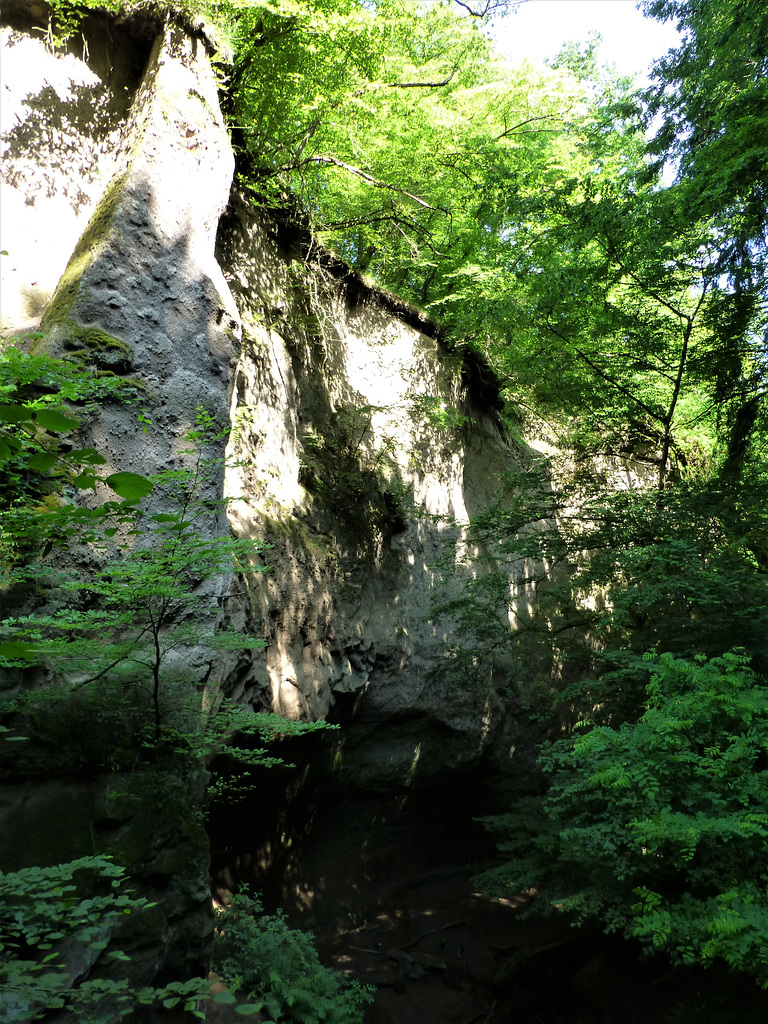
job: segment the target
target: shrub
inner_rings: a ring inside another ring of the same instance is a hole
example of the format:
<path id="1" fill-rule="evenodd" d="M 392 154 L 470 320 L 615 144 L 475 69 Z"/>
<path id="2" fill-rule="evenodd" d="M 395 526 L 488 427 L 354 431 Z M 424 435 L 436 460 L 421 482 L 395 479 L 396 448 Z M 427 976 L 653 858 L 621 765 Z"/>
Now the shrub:
<path id="1" fill-rule="evenodd" d="M 311 935 L 288 927 L 282 912 L 267 916 L 257 898 L 239 894 L 221 914 L 213 966 L 222 979 L 230 986 L 254 1001 L 254 1005 L 269 1015 L 271 1021 L 295 1024 L 361 1024 L 364 1006 L 373 1000 L 371 989 L 347 978 L 320 963 Z"/>
<path id="2" fill-rule="evenodd" d="M 153 905 L 125 889 L 125 871 L 105 857 L 91 856 L 51 867 L 33 867 L 0 875 L 0 1019 L 7 1024 L 22 1024 L 46 1018 L 52 1010 L 70 1011 L 83 1024 L 109 1024 L 142 1004 L 162 1003 L 168 1008 L 181 1003 L 186 1011 L 199 1018 L 205 1015 L 197 1008 L 209 987 L 203 978 L 171 983 L 163 988 L 135 987 L 109 967 L 109 961 L 129 961 L 125 954 L 113 947 L 112 939 L 127 915 L 145 913 Z"/>
<path id="3" fill-rule="evenodd" d="M 638 722 L 617 728 L 599 727 L 549 746 L 540 761 L 551 780 L 547 794 L 520 803 L 511 814 L 485 819 L 487 825 L 506 834 L 499 848 L 509 859 L 482 877 L 486 888 L 494 893 L 537 889 L 534 905 L 571 913 L 577 922 L 596 918 L 605 929 L 636 937 L 652 951 L 666 952 L 674 963 L 708 965 L 718 960 L 768 986 L 768 688 L 747 668 L 747 659 L 738 654 L 688 660 L 665 654 L 651 660 L 655 669 L 647 689 L 647 708 Z"/>

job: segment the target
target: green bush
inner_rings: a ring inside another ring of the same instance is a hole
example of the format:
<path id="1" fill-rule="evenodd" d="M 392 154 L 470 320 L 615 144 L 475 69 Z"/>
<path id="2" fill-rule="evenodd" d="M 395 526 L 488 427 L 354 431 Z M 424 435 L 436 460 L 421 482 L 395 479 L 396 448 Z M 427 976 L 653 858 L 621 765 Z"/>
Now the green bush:
<path id="1" fill-rule="evenodd" d="M 114 946 L 112 940 L 127 915 L 144 913 L 154 905 L 125 889 L 125 871 L 105 857 L 91 856 L 51 867 L 33 867 L 0 875 L 0 1019 L 6 1024 L 22 1024 L 43 1019 L 56 1010 L 68 1011 L 84 1024 L 109 1024 L 140 1006 L 161 1002 L 168 1008 L 180 1004 L 195 1017 L 204 1017 L 198 1007 L 208 991 L 208 983 L 202 977 L 170 984 L 162 988 L 132 987 L 128 979 L 109 967 L 110 962 L 128 961 L 128 957 Z"/>
<path id="2" fill-rule="evenodd" d="M 768 689 L 747 666 L 745 657 L 729 653 L 720 658 L 684 660 L 666 653 L 655 659 L 645 712 L 637 723 L 595 728 L 549 746 L 539 762 L 550 776 L 550 788 L 543 797 L 524 800 L 509 814 L 483 820 L 506 837 L 499 847 L 507 861 L 482 877 L 486 889 L 498 894 L 534 888 L 538 894 L 533 906 L 572 913 L 575 922 L 597 919 L 605 929 L 636 937 L 650 950 L 665 952 L 674 963 L 708 965 L 720 960 L 733 970 L 751 975 L 765 988 L 768 981 Z"/>
<path id="3" fill-rule="evenodd" d="M 228 985 L 254 1001 L 254 1005 L 267 1014 L 271 1021 L 295 1024 L 361 1024 L 365 1005 L 373 1000 L 371 990 L 322 965 L 309 934 L 288 927 L 282 914 L 265 915 L 259 900 L 240 894 L 221 915 L 214 959 L 215 970 Z"/>

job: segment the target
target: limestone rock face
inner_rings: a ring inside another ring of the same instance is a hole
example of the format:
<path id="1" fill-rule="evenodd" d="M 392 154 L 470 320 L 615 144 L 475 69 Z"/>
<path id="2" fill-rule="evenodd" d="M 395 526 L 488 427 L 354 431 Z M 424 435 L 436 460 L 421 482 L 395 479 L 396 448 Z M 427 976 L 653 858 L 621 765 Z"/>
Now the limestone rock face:
<path id="1" fill-rule="evenodd" d="M 234 160 L 204 44 L 177 26 L 125 36 L 112 48 L 105 21 L 96 19 L 86 31 L 87 50 L 55 55 L 17 23 L 4 29 L 3 205 L 3 313 L 8 331 L 41 333 L 35 344 L 133 381 L 142 401 L 137 408 L 110 403 L 85 427 L 86 441 L 109 459 L 109 469 L 145 474 L 185 466 L 184 437 L 201 407 L 230 432 L 227 477 L 209 483 L 208 497 L 231 497 L 230 513 L 208 524 L 212 535 L 248 537 L 267 545 L 260 558 L 271 569 L 252 580 L 219 577 L 200 590 L 199 618 L 207 631 L 224 622 L 269 643 L 265 651 L 201 656 L 193 675 L 244 704 L 310 720 L 328 717 L 342 724 L 330 785 L 383 792 L 424 787 L 476 766 L 495 744 L 515 745 L 491 677 L 455 678 L 445 653 L 454 640 L 452 620 L 435 610 L 457 593 L 466 574 L 486 572 L 485 553 L 470 547 L 468 520 L 488 507 L 503 473 L 528 458 L 524 449 L 506 438 L 497 415 L 498 394 L 480 366 L 447 349 L 427 316 L 369 285 L 319 246 L 295 213 L 264 211 L 231 190 Z M 180 828 L 177 848 L 163 823 L 137 803 L 135 813 L 104 821 L 138 877 L 165 879 L 163 933 L 147 939 L 160 961 L 184 963 L 183 935 L 195 934 L 190 960 L 204 962 L 206 905 L 200 823 L 191 813 Z M 74 831 L 39 830 L 60 792 L 42 778 L 33 795 L 18 775 L 0 794 L 0 820 L 11 822 L 19 800 L 29 808 L 37 845 L 54 861 L 91 852 L 89 822 L 116 784 L 95 779 L 72 817 Z M 11 868 L 24 865 L 23 849 L 0 839 L 0 853 Z M 138 408 L 153 425 L 145 433 L 137 419 Z"/>
<path id="2" fill-rule="evenodd" d="M 111 453 L 120 469 L 149 474 L 174 459 L 199 407 L 225 420 L 228 396 L 227 375 L 232 339 L 239 331 L 238 314 L 214 256 L 215 232 L 229 193 L 235 162 L 221 116 L 213 74 L 202 44 L 171 25 L 156 41 L 128 120 L 124 126 L 115 171 L 78 242 L 41 323 L 49 344 L 90 359 L 97 367 L 140 378 L 154 429 L 143 434 L 133 409 L 110 410 L 102 426 L 103 438 L 98 450 Z"/>
<path id="3" fill-rule="evenodd" d="M 2 89 L 0 93 L 0 249 L 8 253 L 0 259 L 0 331 L 35 329 L 68 262 L 77 241 L 118 164 L 123 127 L 147 61 L 148 43 L 124 28 L 108 31 L 105 25 L 92 21 L 87 32 L 88 62 L 81 52 L 53 51 L 45 42 L 45 22 L 34 15 L 34 6 L 11 2 L 3 5 L 4 24 L 0 31 Z"/>
<path id="4" fill-rule="evenodd" d="M 97 421 L 84 424 L 81 439 L 110 460 L 104 471 L 129 471 L 148 476 L 164 468 L 180 469 L 192 461 L 181 454 L 199 409 L 208 412 L 222 431 L 228 426 L 229 365 L 240 330 L 238 313 L 214 254 L 218 221 L 227 203 L 234 170 L 234 158 L 220 109 L 215 78 L 203 42 L 169 23 L 154 40 L 96 19 L 85 23 L 83 53 L 52 53 L 35 37 L 10 27 L 2 30 L 13 67 L 26 63 L 22 83 L 9 90 L 16 120 L 5 134 L 4 189 L 12 210 L 24 199 L 24 216 L 11 224 L 3 294 L 11 293 L 6 325 L 17 333 L 33 326 L 38 348 L 85 362 L 97 372 L 116 374 L 135 383 L 141 405 L 111 404 L 103 408 Z M 51 237 L 54 251 L 67 247 L 68 259 L 40 320 L 29 321 L 37 260 L 45 263 Z M 201 616 L 212 630 L 220 620 L 219 603 L 232 584 L 228 578 L 209 581 L 201 592 Z M 229 671 L 227 658 L 214 665 L 202 650 L 192 672 L 215 685 L 217 673 Z M 220 498 L 221 481 L 212 481 L 205 498 Z M 229 535 L 223 514 L 212 529 Z M 95 500 L 115 497 L 104 487 Z M 223 442 L 208 457 L 225 454 Z M 152 511 L 169 511 L 151 499 Z M 54 120 L 64 126 L 58 133 L 49 127 Z M 45 224 L 46 237 L 38 236 L 39 224 Z M 67 212 L 60 226 L 57 214 L 63 208 Z M 115 31 L 118 45 L 106 46 Z"/>
<path id="5" fill-rule="evenodd" d="M 234 380 L 231 453 L 239 464 L 227 479 L 233 530 L 273 545 L 263 556 L 271 566 L 244 612 L 248 630 L 267 639 L 270 646 L 235 683 L 234 697 L 270 706 L 289 717 L 342 719 L 346 724 L 337 764 L 342 785 L 382 788 L 428 784 L 437 776 L 477 764 L 499 728 L 501 706 L 490 679 L 452 679 L 445 656 L 451 620 L 435 616 L 435 605 L 452 597 L 459 585 L 448 570 L 466 551 L 465 531 L 469 518 L 488 507 L 502 474 L 525 456 L 503 436 L 494 408 L 477 401 L 461 358 L 447 352 L 437 339 L 437 328 L 418 312 L 367 286 L 287 220 L 267 217 L 234 196 L 220 233 L 220 254 L 243 320 L 243 347 Z"/>
<path id="6" fill-rule="evenodd" d="M 226 603 L 231 624 L 269 642 L 266 652 L 200 664 L 196 671 L 243 701 L 297 718 L 349 720 L 341 763 L 348 784 L 382 787 L 421 782 L 480 759 L 500 725 L 500 706 L 490 679 L 457 680 L 444 668 L 451 620 L 434 616 L 435 604 L 450 598 L 459 584 L 445 568 L 468 554 L 464 533 L 469 518 L 487 507 L 502 473 L 526 455 L 504 438 L 493 402 L 460 356 L 447 352 L 429 318 L 367 285 L 319 246 L 294 214 L 267 215 L 230 191 L 235 162 L 218 103 L 215 81 L 203 42 L 170 25 L 150 45 L 133 40 L 127 62 L 101 45 L 104 29 L 91 28 L 88 62 L 74 54 L 53 56 L 29 34 L 5 29 L 8 52 L 18 63 L 34 48 L 38 79 L 10 90 L 26 138 L 48 140 L 23 152 L 15 126 L 5 133 L 7 187 L 29 204 L 8 243 L 20 302 L 34 285 L 21 279 L 44 246 L 27 228 L 39 222 L 40 182 L 53 201 L 78 210 L 54 235 L 72 251 L 40 323 L 46 348 L 136 381 L 151 428 L 143 432 L 134 408 L 110 404 L 88 428 L 88 442 L 111 460 L 108 468 L 145 474 L 184 464 L 179 451 L 200 407 L 233 430 L 228 453 L 240 464 L 224 483 L 233 533 L 272 545 L 262 559 L 272 567 L 241 597 L 243 586 L 221 578 L 201 592 L 201 615 L 213 629 Z M 25 327 L 32 306 L 10 311 L 11 327 Z M 93 97 L 103 117 L 84 117 L 84 96 Z M 136 65 L 143 44 L 146 68 L 140 77 Z M 48 130 L 54 116 L 64 125 L 58 135 Z"/>
<path id="7" fill-rule="evenodd" d="M 3 117 L 4 216 L 3 305 L 6 327 L 22 335 L 33 328 L 33 346 L 87 363 L 95 370 L 132 379 L 142 399 L 140 407 L 110 403 L 82 426 L 81 437 L 109 460 L 105 469 L 149 474 L 185 465 L 184 436 L 202 407 L 223 427 L 228 423 L 229 363 L 239 330 L 238 314 L 214 254 L 216 232 L 230 189 L 235 161 L 220 112 L 214 74 L 202 43 L 171 24 L 152 41 L 116 32 L 124 47 L 99 49 L 115 26 L 97 18 L 85 30 L 87 53 L 50 54 L 37 38 L 14 27 L 3 28 L 3 86 L 14 117 Z M 202 781 L 156 771 L 151 764 L 101 777 L 93 768 L 110 764 L 110 745 L 119 746 L 120 723 L 103 718 L 85 722 L 56 750 L 50 736 L 33 736 L 20 760 L 6 743 L 2 752 L 0 870 L 67 861 L 96 852 L 112 854 L 130 873 L 133 885 L 157 906 L 127 941 L 134 986 L 207 974 L 213 936 Z M 211 580 L 200 596 L 201 629 L 212 630 L 221 619 L 220 598 L 231 589 L 230 576 Z M 215 683 L 216 673 L 231 670 L 226 654 L 216 665 L 202 648 L 199 660 L 192 651 L 186 674 Z M 207 525 L 213 533 L 229 534 L 223 513 Z M 221 479 L 210 483 L 207 498 L 221 495 Z M 153 426 L 145 434 L 137 417 L 140 408 Z M 7 58 L 20 77 L 8 76 Z"/>
<path id="8" fill-rule="evenodd" d="M 101 78 L 77 55 L 51 56 L 30 35 L 7 29 L 8 53 L 19 62 L 33 45 L 41 63 L 37 82 L 11 89 L 19 122 L 32 139 L 56 116 L 64 127 L 34 168 L 13 127 L 3 141 L 10 159 L 5 184 L 24 200 L 30 225 L 43 181 L 51 200 L 77 209 L 57 237 L 73 249 L 40 324 L 49 350 L 88 360 L 95 368 L 137 380 L 153 428 L 143 433 L 133 408 L 111 405 L 89 429 L 89 440 L 116 468 L 146 474 L 182 463 L 178 451 L 199 407 L 234 427 L 229 452 L 241 464 L 225 482 L 233 532 L 272 545 L 265 557 L 272 568 L 243 599 L 229 599 L 231 623 L 269 642 L 267 652 L 215 665 L 212 677 L 236 698 L 295 717 L 352 717 L 342 762 L 355 784 L 383 786 L 423 779 L 480 759 L 500 721 L 492 680 L 455 680 L 443 668 L 451 622 L 434 616 L 434 604 L 452 596 L 445 565 L 467 554 L 463 532 L 469 518 L 487 507 L 502 473 L 525 455 L 503 437 L 494 407 L 459 357 L 446 351 L 427 317 L 366 285 L 316 244 L 294 216 L 267 216 L 230 191 L 234 161 L 203 43 L 171 25 L 156 38 L 140 81 L 136 73 L 138 42 L 125 66 L 114 52 L 101 56 Z M 19 224 L 7 250 L 17 252 L 15 281 L 31 263 Z M 201 606 L 220 604 L 231 583 L 221 579 L 201 597 Z M 25 326 L 33 283 L 17 281 L 16 294 L 28 304 L 11 326 Z M 83 97 L 92 95 L 104 117 L 83 117 Z"/>

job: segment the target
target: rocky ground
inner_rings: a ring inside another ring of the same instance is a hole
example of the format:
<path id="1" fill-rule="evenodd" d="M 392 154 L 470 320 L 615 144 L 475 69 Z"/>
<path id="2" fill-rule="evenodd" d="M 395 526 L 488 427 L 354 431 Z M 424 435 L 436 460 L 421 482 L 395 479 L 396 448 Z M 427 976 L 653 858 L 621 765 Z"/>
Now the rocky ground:
<path id="1" fill-rule="evenodd" d="M 400 808 L 393 797 L 370 798 L 363 804 L 330 798 L 310 807 L 300 802 L 296 812 L 313 823 L 302 836 L 292 835 L 282 858 L 273 854 L 273 871 L 262 872 L 256 866 L 271 843 L 242 833 L 248 814 L 232 825 L 239 830 L 240 854 L 220 852 L 216 885 L 220 894 L 242 880 L 262 891 L 267 905 L 284 905 L 292 925 L 314 932 L 322 961 L 377 989 L 375 1001 L 366 1013 L 365 1024 L 654 1024 L 666 1020 L 660 1007 L 669 1003 L 666 977 L 656 964 L 640 960 L 635 949 L 597 933 L 578 932 L 561 918 L 526 918 L 524 897 L 500 901 L 484 897 L 473 880 L 494 857 L 493 839 L 465 812 L 474 795 L 451 790 L 442 801 L 433 793 L 415 794 Z M 217 837 L 222 846 L 227 838 L 222 831 Z M 224 1024 L 225 1016 L 210 1018 Z"/>
<path id="2" fill-rule="evenodd" d="M 649 1022 L 647 992 L 640 1011 L 636 999 L 638 987 L 654 986 L 649 967 L 606 947 L 600 937 L 577 935 L 561 920 L 535 922 L 521 918 L 523 901 L 494 901 L 483 896 L 471 882 L 467 869 L 457 866 L 436 870 L 433 877 L 381 886 L 365 918 L 354 927 L 323 937 L 320 947 L 326 961 L 376 988 L 376 999 L 366 1016 L 366 1024 L 535 1024 L 592 1024 L 597 1021 Z"/>

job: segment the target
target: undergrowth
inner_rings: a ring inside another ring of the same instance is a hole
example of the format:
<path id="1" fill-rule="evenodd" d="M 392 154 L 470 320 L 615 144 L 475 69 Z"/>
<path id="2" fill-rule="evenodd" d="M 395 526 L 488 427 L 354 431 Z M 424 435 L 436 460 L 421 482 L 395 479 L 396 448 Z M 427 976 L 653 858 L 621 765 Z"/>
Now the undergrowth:
<path id="1" fill-rule="evenodd" d="M 373 1000 L 372 990 L 321 964 L 311 934 L 289 928 L 281 911 L 273 915 L 265 914 L 259 899 L 243 894 L 234 897 L 231 903 L 219 916 L 214 968 L 223 981 L 240 995 L 244 996 L 270 1018 L 265 1024 L 361 1024 L 365 1006 Z"/>

